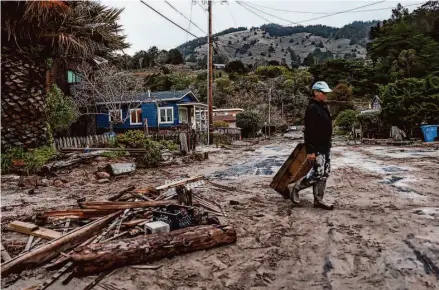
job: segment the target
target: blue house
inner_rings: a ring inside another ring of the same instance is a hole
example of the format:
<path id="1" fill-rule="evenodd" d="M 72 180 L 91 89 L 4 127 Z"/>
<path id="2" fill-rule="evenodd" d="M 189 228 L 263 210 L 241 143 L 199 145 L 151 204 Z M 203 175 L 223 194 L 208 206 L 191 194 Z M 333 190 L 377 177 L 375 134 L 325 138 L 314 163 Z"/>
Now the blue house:
<path id="1" fill-rule="evenodd" d="M 109 103 L 98 103 L 101 107 L 101 114 L 96 115 L 96 122 L 98 131 L 108 131 L 112 122 L 114 131 L 124 131 L 128 129 L 141 129 L 145 128 L 153 130 L 160 129 L 174 129 L 188 126 L 198 131 L 205 131 L 207 128 L 207 105 L 199 102 L 199 100 L 191 90 L 182 90 L 180 91 L 174 91 L 148 92 L 137 95 L 132 98 L 121 101 Z M 113 108 L 109 112 L 108 108 Z"/>

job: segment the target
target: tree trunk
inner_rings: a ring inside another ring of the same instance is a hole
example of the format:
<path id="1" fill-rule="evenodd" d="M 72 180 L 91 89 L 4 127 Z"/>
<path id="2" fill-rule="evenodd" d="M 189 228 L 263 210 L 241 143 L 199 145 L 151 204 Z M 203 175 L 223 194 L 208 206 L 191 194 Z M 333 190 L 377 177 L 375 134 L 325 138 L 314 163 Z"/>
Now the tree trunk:
<path id="1" fill-rule="evenodd" d="M 77 265 L 76 275 L 80 276 L 94 274 L 124 266 L 149 262 L 163 258 L 169 258 L 173 256 L 212 248 L 218 246 L 234 243 L 236 240 L 236 231 L 230 226 L 199 226 L 178 230 L 165 234 L 157 234 L 144 236 L 107 243 L 92 244 L 84 247 L 71 256 L 71 260 Z"/>
<path id="2" fill-rule="evenodd" d="M 1 107 L 1 118 L 2 124 L 1 131 L 3 148 L 18 146 L 29 148 L 37 147 L 47 143 L 47 134 L 45 110 L 45 78 L 46 74 L 44 61 L 37 58 L 36 60 L 26 57 L 25 53 L 3 46 L 1 57 L 1 84 L 2 90 Z"/>

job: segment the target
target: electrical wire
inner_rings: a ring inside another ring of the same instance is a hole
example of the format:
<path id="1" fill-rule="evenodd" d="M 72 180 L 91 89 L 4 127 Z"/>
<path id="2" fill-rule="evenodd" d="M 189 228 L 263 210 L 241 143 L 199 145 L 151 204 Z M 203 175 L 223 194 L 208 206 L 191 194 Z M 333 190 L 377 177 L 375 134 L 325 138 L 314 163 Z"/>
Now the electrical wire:
<path id="1" fill-rule="evenodd" d="M 241 2 L 237 1 L 238 4 L 245 5 L 250 8 L 254 9 L 260 12 L 275 18 L 279 19 L 283 21 L 288 22 L 294 25 L 299 24 L 291 21 L 277 16 L 263 11 L 247 3 L 243 2 Z"/>
<path id="2" fill-rule="evenodd" d="M 237 3 L 243 7 L 247 10 L 264 20 L 270 23 L 271 21 L 260 15 L 249 8 L 240 3 L 241 2 L 236 1 L 236 3 Z"/>
<path id="3" fill-rule="evenodd" d="M 331 14 L 336 12 L 318 12 L 300 11 L 296 11 L 281 9 L 264 6 L 252 2 L 251 6 L 256 6 L 262 8 L 278 11 L 283 12 L 289 13 L 306 14 L 315 14 L 326 15 Z M 374 9 L 361 10 L 348 12 L 349 13 L 359 13 L 364 12 L 379 11 L 389 9 L 393 9 L 396 7 L 392 6 L 386 7 Z M 409 7 L 424 4 L 424 2 L 419 2 L 421 3 L 418 3 L 406 5 L 403 7 Z"/>
<path id="4" fill-rule="evenodd" d="M 192 36 L 196 38 L 200 38 L 186 29 L 182 27 L 164 15 L 152 7 L 148 4 L 146 3 L 142 0 L 140 0 L 141 3 L 148 7 L 155 12 L 173 24 L 182 30 L 186 32 Z"/>
<path id="5" fill-rule="evenodd" d="M 191 2 L 190 17 L 188 25 L 188 29 L 186 30 L 190 31 L 191 26 L 192 22 L 191 19 L 192 21 L 192 16 L 194 0 L 191 0 Z M 186 51 L 187 45 L 184 48 L 183 58 L 185 59 L 186 55 Z M 189 34 L 187 32 L 186 36 L 186 40 L 185 43 L 187 44 L 188 42 L 188 38 Z"/>
<path id="6" fill-rule="evenodd" d="M 192 21 L 192 20 L 187 17 L 173 6 L 173 5 L 166 0 L 164 0 L 165 3 L 169 5 L 172 9 L 178 13 L 187 20 L 188 20 L 190 24 L 192 24 L 202 32 L 202 33 L 207 34 L 204 30 L 201 29 L 198 25 L 193 22 Z M 191 9 L 191 19 L 192 17 L 192 7 Z"/>
<path id="7" fill-rule="evenodd" d="M 238 27 L 237 23 L 234 16 L 231 8 L 229 4 L 229 1 L 226 1 L 226 3 L 227 5 L 233 20 L 233 21 L 235 25 L 235 27 Z"/>

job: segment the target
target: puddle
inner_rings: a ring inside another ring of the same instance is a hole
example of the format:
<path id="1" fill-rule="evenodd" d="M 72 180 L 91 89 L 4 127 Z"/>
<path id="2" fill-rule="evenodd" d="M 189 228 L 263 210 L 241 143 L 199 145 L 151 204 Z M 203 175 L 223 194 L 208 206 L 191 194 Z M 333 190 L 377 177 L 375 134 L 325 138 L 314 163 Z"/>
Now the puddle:
<path id="1" fill-rule="evenodd" d="M 385 184 L 393 184 L 399 181 L 404 179 L 403 177 L 393 176 L 392 175 L 389 179 L 382 181 L 380 181 L 380 183 Z"/>
<path id="2" fill-rule="evenodd" d="M 248 175 L 267 176 L 273 176 L 280 168 L 291 153 L 290 148 L 283 148 L 275 146 L 265 146 L 255 151 L 254 154 L 250 154 L 244 162 L 234 165 L 224 170 L 214 172 L 210 176 L 211 178 L 222 179 L 237 179 L 242 176 Z"/>

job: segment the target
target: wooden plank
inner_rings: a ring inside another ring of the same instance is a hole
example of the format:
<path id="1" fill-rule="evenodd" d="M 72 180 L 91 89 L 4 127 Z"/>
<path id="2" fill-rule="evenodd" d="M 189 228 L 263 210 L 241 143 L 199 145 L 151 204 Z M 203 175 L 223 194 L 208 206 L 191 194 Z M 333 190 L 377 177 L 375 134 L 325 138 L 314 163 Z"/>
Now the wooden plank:
<path id="1" fill-rule="evenodd" d="M 176 200 L 167 200 L 165 201 L 153 201 L 131 202 L 88 202 L 80 203 L 80 206 L 84 208 L 95 209 L 103 209 L 107 210 L 111 209 L 118 210 L 136 208 L 155 207 L 162 206 L 166 206 L 172 204 L 178 204 Z"/>
<path id="2" fill-rule="evenodd" d="M 34 237 L 35 236 L 30 235 L 29 237 L 26 245 L 24 251 L 29 251 L 31 247 Z"/>
<path id="3" fill-rule="evenodd" d="M 117 201 L 119 199 L 125 194 L 134 190 L 135 188 L 135 186 L 131 186 L 129 187 L 125 189 L 124 189 L 115 195 L 107 199 L 110 201 Z"/>
<path id="4" fill-rule="evenodd" d="M 105 216 L 115 211 L 113 210 L 108 210 L 88 209 L 69 209 L 71 210 L 53 211 L 49 211 L 45 212 L 39 216 L 46 218 L 51 217 L 67 218 L 72 219 L 88 219 Z"/>
<path id="5" fill-rule="evenodd" d="M 62 233 L 52 230 L 44 228 L 39 228 L 36 224 L 26 223 L 18 221 L 15 221 L 10 223 L 7 227 L 7 229 L 13 231 L 35 236 L 40 237 L 46 239 L 56 239 L 62 236 Z"/>
<path id="6" fill-rule="evenodd" d="M 7 262 L 13 259 L 11 257 L 9 254 L 2 244 L 1 245 L 1 257 L 3 258 L 4 262 Z"/>
<path id="7" fill-rule="evenodd" d="M 312 166 L 307 160 L 307 156 L 304 143 L 299 143 L 285 162 L 279 170 L 273 179 L 273 180 L 269 186 L 285 197 L 287 192 L 287 187 L 289 183 L 295 182 L 304 176 L 308 173 Z"/>
<path id="8" fill-rule="evenodd" d="M 180 180 L 167 184 L 160 186 L 156 187 L 157 190 L 164 190 L 170 188 L 175 187 L 179 185 L 183 185 L 189 182 L 192 182 L 204 179 L 204 176 L 202 175 L 198 176 L 196 176 Z"/>
<path id="9" fill-rule="evenodd" d="M 21 231 L 27 232 L 31 232 L 36 230 L 40 227 L 34 224 L 20 221 L 14 221 L 10 223 L 9 226 L 10 227 L 17 229 L 18 229 Z"/>
<path id="10" fill-rule="evenodd" d="M 151 219 L 135 219 L 130 221 L 124 222 L 123 221 L 122 225 L 128 227 L 133 227 L 142 223 L 146 221 L 148 221 Z"/>

